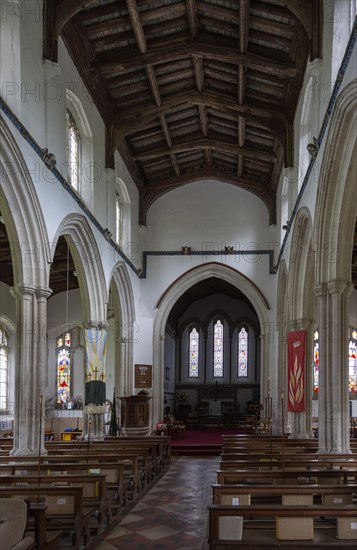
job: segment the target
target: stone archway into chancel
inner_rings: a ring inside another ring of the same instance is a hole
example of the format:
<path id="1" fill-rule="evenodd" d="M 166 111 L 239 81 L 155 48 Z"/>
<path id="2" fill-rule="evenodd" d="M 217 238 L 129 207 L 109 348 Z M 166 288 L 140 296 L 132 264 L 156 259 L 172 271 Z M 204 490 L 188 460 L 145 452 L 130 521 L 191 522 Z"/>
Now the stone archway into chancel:
<path id="1" fill-rule="evenodd" d="M 265 381 L 268 377 L 269 351 L 268 346 L 269 342 L 263 331 L 269 330 L 269 322 L 268 315 L 270 308 L 268 301 L 262 292 L 250 279 L 240 272 L 230 267 L 213 262 L 189 270 L 172 283 L 160 298 L 157 304 L 157 313 L 154 324 L 153 339 L 153 363 L 156 367 L 156 375 L 153 388 L 153 428 L 163 417 L 164 409 L 164 351 L 165 329 L 170 312 L 177 301 L 192 287 L 196 284 L 207 279 L 216 278 L 230 284 L 245 295 L 256 311 L 261 329 L 261 338 L 262 342 L 261 351 L 261 389 L 265 390 Z"/>

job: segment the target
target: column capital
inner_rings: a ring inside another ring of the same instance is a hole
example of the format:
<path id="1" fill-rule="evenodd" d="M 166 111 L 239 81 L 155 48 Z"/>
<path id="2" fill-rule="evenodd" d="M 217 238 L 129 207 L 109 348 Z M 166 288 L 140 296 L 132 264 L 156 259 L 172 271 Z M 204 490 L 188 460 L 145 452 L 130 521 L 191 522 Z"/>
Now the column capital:
<path id="1" fill-rule="evenodd" d="M 36 290 L 36 294 L 37 298 L 44 298 L 48 299 L 52 294 L 53 290 L 51 288 L 47 287 L 37 287 Z"/>
<path id="2" fill-rule="evenodd" d="M 315 320 L 313 319 L 304 318 L 300 318 L 298 319 L 293 320 L 295 321 L 291 321 L 297 329 L 298 330 L 308 330 L 308 329 L 313 327 L 315 323 Z"/>
<path id="3" fill-rule="evenodd" d="M 34 295 L 36 292 L 36 287 L 32 285 L 25 283 L 19 283 L 12 287 L 11 286 L 10 292 L 15 298 L 27 295 Z"/>
<path id="4" fill-rule="evenodd" d="M 48 59 L 44 59 L 43 62 L 44 70 L 44 74 L 47 81 L 49 81 L 57 77 L 61 74 L 61 68 L 59 64 Z"/>
<path id="5" fill-rule="evenodd" d="M 86 329 L 93 329 L 93 328 L 97 330 L 108 330 L 110 324 L 105 321 L 95 321 L 91 320 L 83 324 L 83 328 Z"/>
<path id="6" fill-rule="evenodd" d="M 342 294 L 346 288 L 347 282 L 342 280 L 337 279 L 330 281 L 328 284 L 328 290 L 330 295 L 333 296 L 337 296 Z"/>
<path id="7" fill-rule="evenodd" d="M 317 298 L 323 298 L 327 296 L 327 291 L 328 291 L 327 287 L 327 283 L 322 283 L 314 288 L 314 293 Z"/>
<path id="8" fill-rule="evenodd" d="M 345 288 L 344 291 L 344 297 L 346 301 L 350 298 L 351 295 L 355 288 L 353 283 L 347 283 Z"/>

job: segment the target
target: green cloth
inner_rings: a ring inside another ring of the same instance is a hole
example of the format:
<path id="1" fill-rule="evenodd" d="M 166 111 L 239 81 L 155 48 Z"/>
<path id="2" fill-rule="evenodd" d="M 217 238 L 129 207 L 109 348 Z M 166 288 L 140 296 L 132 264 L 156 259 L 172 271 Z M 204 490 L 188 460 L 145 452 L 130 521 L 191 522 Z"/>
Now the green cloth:
<path id="1" fill-rule="evenodd" d="M 90 381 L 85 383 L 85 405 L 92 404 L 100 405 L 104 403 L 106 399 L 106 389 L 105 382 L 101 381 Z"/>

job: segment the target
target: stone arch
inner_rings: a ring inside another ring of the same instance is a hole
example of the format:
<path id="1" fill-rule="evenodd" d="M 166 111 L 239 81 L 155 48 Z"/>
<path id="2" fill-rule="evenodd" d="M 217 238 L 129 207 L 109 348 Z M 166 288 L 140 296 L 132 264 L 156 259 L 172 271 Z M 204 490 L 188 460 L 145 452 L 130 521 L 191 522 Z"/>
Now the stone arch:
<path id="1" fill-rule="evenodd" d="M 153 392 L 154 399 L 152 415 L 153 427 L 163 416 L 164 360 L 164 349 L 165 327 L 170 311 L 178 299 L 190 288 L 200 281 L 213 277 L 223 280 L 231 284 L 245 294 L 255 308 L 260 324 L 263 340 L 261 355 L 261 381 L 266 378 L 268 359 L 268 343 L 264 336 L 264 332 L 268 325 L 268 313 L 270 306 L 264 295 L 250 279 L 235 269 L 218 263 L 213 262 L 199 266 L 188 271 L 175 280 L 160 298 L 157 304 L 157 314 L 154 322 L 153 339 L 153 363 L 154 367 Z"/>
<path id="2" fill-rule="evenodd" d="M 313 296 L 314 287 L 311 275 L 311 261 L 313 257 L 311 246 L 312 225 L 311 216 L 308 208 L 304 207 L 299 210 L 297 214 L 291 241 L 291 247 L 289 259 L 289 280 L 288 291 L 290 298 L 290 302 L 289 321 L 304 318 L 308 315 L 311 315 L 311 306 L 313 305 L 308 303 L 308 298 Z"/>
<path id="3" fill-rule="evenodd" d="M 12 260 L 14 280 L 14 286 L 23 283 L 37 287 L 46 287 L 47 282 L 49 257 L 47 248 L 48 238 L 44 220 L 34 185 L 21 152 L 13 136 L 2 118 L 0 118 L 0 171 L 1 175 L 0 196 L 1 211 L 4 217 L 8 237 L 12 247 Z"/>
<path id="4" fill-rule="evenodd" d="M 357 123 L 356 94 L 357 78 L 346 86 L 338 98 L 332 120 L 323 157 L 318 189 L 316 211 L 315 238 L 317 245 L 316 280 L 317 285 L 336 280 L 351 281 L 351 259 L 357 210 L 357 188 L 356 184 L 357 166 Z"/>
<path id="5" fill-rule="evenodd" d="M 119 339 L 120 349 L 116 355 L 120 365 L 119 377 L 115 379 L 115 385 L 117 396 L 119 387 L 123 395 L 132 395 L 134 385 L 133 374 L 133 351 L 136 333 L 134 296 L 131 282 L 126 265 L 122 262 L 118 262 L 113 269 L 109 281 L 109 289 L 112 284 L 116 292 L 114 308 L 116 314 L 120 320 L 120 330 L 117 334 Z"/>
<path id="6" fill-rule="evenodd" d="M 86 218 L 79 214 L 70 214 L 63 219 L 58 228 L 53 242 L 51 244 L 51 259 L 53 259 L 58 239 L 61 235 L 65 236 L 70 247 L 71 252 L 76 268 L 81 295 L 85 322 L 90 323 L 104 322 L 106 318 L 107 292 L 105 278 L 102 264 L 100 248 L 96 241 Z"/>
<path id="7" fill-rule="evenodd" d="M 318 186 L 316 213 L 315 238 L 317 255 L 316 268 L 316 293 L 318 313 L 320 356 L 319 381 L 319 453 L 350 453 L 348 370 L 347 356 L 349 315 L 349 297 L 353 287 L 351 283 L 351 262 L 357 210 L 357 126 L 356 91 L 357 79 L 353 79 L 341 92 L 337 100 L 327 136 Z"/>
<path id="8" fill-rule="evenodd" d="M 313 335 L 312 330 L 314 323 L 313 317 L 314 295 L 314 255 L 311 244 L 312 228 L 312 222 L 310 212 L 307 207 L 302 207 L 297 213 L 291 242 L 292 246 L 289 259 L 290 269 L 288 291 L 290 298 L 288 325 L 289 330 L 306 330 L 305 389 L 305 411 L 300 413 L 291 413 L 291 433 L 293 437 L 305 437 L 312 436 L 312 421 L 310 401 L 312 394 L 312 370 L 306 367 L 312 364 L 313 356 Z"/>

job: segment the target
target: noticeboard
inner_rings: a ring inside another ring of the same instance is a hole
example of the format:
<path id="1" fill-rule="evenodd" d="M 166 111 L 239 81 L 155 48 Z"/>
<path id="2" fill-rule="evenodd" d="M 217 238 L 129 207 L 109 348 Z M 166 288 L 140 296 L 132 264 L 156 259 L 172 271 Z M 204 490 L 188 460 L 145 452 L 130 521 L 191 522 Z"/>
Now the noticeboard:
<path id="1" fill-rule="evenodd" d="M 135 387 L 138 388 L 151 388 L 152 386 L 152 365 L 135 364 Z"/>

